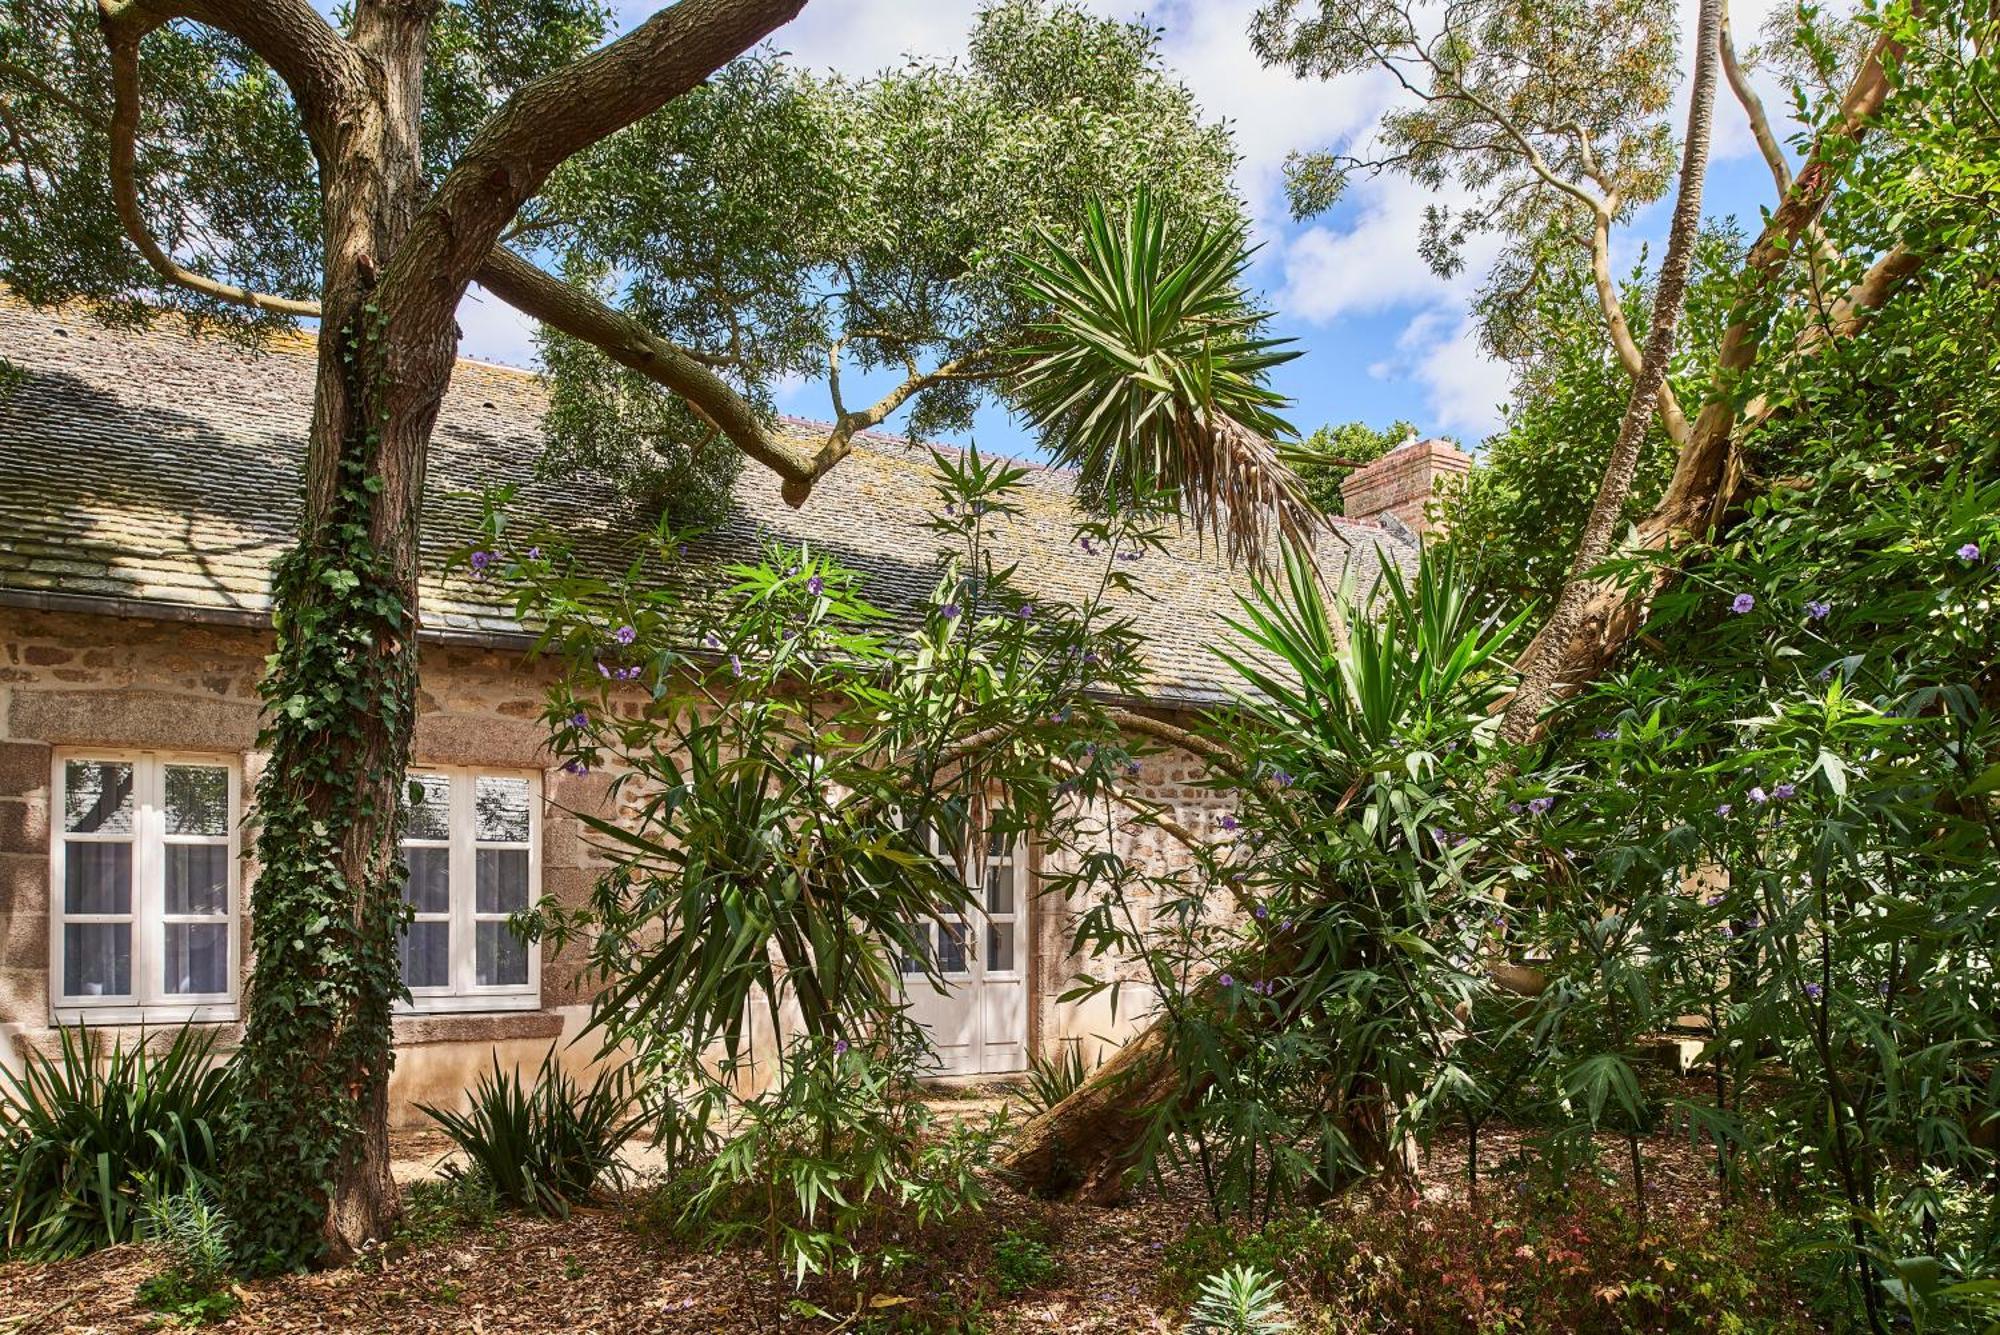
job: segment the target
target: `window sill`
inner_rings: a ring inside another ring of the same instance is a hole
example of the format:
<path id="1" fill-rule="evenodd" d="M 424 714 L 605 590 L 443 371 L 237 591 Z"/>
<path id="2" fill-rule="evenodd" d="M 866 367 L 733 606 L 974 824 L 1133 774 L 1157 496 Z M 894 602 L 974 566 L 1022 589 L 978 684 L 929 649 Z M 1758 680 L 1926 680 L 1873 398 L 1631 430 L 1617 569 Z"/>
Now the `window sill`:
<path id="1" fill-rule="evenodd" d="M 147 1026 L 220 1023 L 234 1023 L 238 1018 L 238 1006 L 234 1000 L 204 1003 L 151 1004 L 121 1003 L 85 1004 L 57 1004 L 51 1011 L 51 1024 L 55 1026 Z"/>
<path id="2" fill-rule="evenodd" d="M 511 1040 L 556 1039 L 563 1031 L 563 1017 L 554 1011 L 517 1009 L 512 1011 L 439 1013 L 400 1011 L 393 1020 L 393 1042 L 397 1048 L 442 1043 L 493 1043 Z"/>

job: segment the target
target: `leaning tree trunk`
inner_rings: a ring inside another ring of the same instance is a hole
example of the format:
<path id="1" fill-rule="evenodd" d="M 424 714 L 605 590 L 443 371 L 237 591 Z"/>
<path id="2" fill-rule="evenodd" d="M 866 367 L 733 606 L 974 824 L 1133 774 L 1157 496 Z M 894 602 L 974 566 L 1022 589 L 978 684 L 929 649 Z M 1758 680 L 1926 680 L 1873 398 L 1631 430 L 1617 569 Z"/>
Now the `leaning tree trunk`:
<path id="1" fill-rule="evenodd" d="M 239 1071 L 242 1115 L 233 1204 L 251 1254 L 295 1264 L 316 1238 L 322 1253 L 338 1260 L 384 1232 L 396 1209 L 387 1145 L 387 1082 L 391 1064 L 391 1007 L 398 990 L 399 889 L 396 878 L 400 801 L 416 706 L 420 510 L 427 440 L 453 363 L 454 339 L 448 321 L 393 322 L 377 287 L 380 268 L 407 236 L 422 202 L 418 133 L 427 5 L 369 5 L 359 9 L 353 41 L 371 61 L 370 96 L 353 103 L 324 168 L 326 253 L 318 368 L 299 541 L 273 572 L 277 651 L 264 686 L 269 757 L 257 793 L 259 871 L 252 925 L 254 964 Z"/>

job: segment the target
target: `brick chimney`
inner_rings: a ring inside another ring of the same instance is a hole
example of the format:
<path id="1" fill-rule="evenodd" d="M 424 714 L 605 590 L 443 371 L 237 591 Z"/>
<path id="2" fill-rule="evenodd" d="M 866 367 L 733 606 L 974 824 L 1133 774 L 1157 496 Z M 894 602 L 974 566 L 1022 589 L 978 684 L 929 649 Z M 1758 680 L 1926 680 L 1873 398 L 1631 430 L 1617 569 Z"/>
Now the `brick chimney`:
<path id="1" fill-rule="evenodd" d="M 1439 439 L 1412 440 L 1349 474 L 1342 482 L 1342 500 L 1346 516 L 1353 519 L 1383 521 L 1386 515 L 1420 535 L 1434 526 L 1426 514 L 1431 499 L 1443 489 L 1457 486 L 1471 467 L 1471 457 L 1450 441 Z"/>

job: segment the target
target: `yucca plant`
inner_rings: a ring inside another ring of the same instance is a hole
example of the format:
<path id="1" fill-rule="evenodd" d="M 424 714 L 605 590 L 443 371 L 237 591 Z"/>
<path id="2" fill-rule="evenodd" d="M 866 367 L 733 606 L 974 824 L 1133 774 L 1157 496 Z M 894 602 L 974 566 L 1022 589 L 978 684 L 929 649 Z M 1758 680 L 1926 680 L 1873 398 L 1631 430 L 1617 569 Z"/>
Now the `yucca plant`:
<path id="1" fill-rule="evenodd" d="M 97 1036 L 80 1028 L 62 1030 L 56 1056 L 30 1052 L 19 1074 L 0 1069 L 0 1239 L 9 1255 L 35 1259 L 62 1258 L 137 1238 L 151 1198 L 210 1188 L 218 1170 L 231 1096 L 229 1067 L 214 1060 L 215 1033 L 184 1026 L 164 1050 L 151 1052 L 143 1039 L 129 1049 L 115 1043 L 107 1055 Z"/>
<path id="2" fill-rule="evenodd" d="M 530 1087 L 516 1070 L 502 1070 L 496 1053 L 491 1071 L 478 1079 L 467 1113 L 419 1105 L 457 1145 L 465 1161 L 447 1164 L 446 1174 L 481 1176 L 501 1201 L 541 1214 L 563 1216 L 602 1180 L 621 1181 L 623 1169 L 618 1152 L 646 1115 L 635 1110 L 637 1102 L 626 1067 L 605 1067 L 585 1087 L 562 1067 L 551 1044 Z"/>
<path id="3" fill-rule="evenodd" d="M 1218 533 L 1235 557 L 1262 561 L 1269 526 L 1303 545 L 1320 519 L 1277 443 L 1297 434 L 1277 413 L 1286 400 L 1267 383 L 1270 370 L 1299 354 L 1262 332 L 1268 315 L 1253 306 L 1242 280 L 1251 255 L 1240 228 L 1172 221 L 1143 188 L 1116 220 L 1099 201 L 1089 204 L 1081 249 L 1073 251 L 1045 240 L 1045 258 L 1027 260 L 1023 295 L 1048 313 L 1036 326 L 1013 387 L 1016 404 L 1038 430 L 1056 462 L 1079 470 L 1078 494 L 1103 508 L 1120 509 L 1170 499 L 1199 531 Z"/>
<path id="4" fill-rule="evenodd" d="M 1083 1084 L 1090 1074 L 1090 1069 L 1083 1060 L 1080 1043 L 1065 1043 L 1060 1056 L 1050 1058 L 1037 1055 L 1031 1059 L 1023 1092 L 1023 1100 L 1031 1114 L 1038 1114 L 1054 1106 Z"/>

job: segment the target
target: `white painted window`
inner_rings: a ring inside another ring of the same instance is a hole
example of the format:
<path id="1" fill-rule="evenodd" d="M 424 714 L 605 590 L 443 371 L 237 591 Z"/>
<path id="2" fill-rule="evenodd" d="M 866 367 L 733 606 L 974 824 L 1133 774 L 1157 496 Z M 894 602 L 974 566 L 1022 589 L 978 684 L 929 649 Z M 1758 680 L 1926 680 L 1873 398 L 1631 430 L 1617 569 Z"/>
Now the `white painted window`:
<path id="1" fill-rule="evenodd" d="M 239 767 L 229 758 L 138 752 L 59 753 L 54 766 L 51 856 L 51 996 L 56 1020 L 108 1022 L 234 1019 L 239 988 Z"/>
<path id="2" fill-rule="evenodd" d="M 407 822 L 402 849 L 408 872 L 403 894 L 413 913 L 400 944 L 401 973 L 416 1011 L 526 1010 L 539 1005 L 539 956 L 537 947 L 511 931 L 509 916 L 530 908 L 540 895 L 540 776 L 456 768 L 425 768 L 411 772 Z"/>

